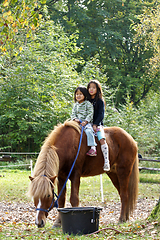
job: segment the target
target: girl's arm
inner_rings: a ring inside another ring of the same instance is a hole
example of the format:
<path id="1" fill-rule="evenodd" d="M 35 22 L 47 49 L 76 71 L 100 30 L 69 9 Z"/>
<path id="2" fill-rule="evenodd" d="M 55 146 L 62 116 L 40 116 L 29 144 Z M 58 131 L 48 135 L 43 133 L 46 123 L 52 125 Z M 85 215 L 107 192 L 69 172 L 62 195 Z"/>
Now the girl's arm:
<path id="1" fill-rule="evenodd" d="M 97 125 L 93 124 L 93 128 L 94 132 L 97 132 Z"/>
<path id="2" fill-rule="evenodd" d="M 94 120 L 93 124 L 98 126 L 103 120 L 104 118 L 104 112 L 105 108 L 104 107 L 104 103 L 102 99 L 99 99 L 97 102 L 96 107 L 94 109 Z"/>
<path id="3" fill-rule="evenodd" d="M 84 121 L 80 124 L 83 126 L 87 125 L 88 123 L 88 121 Z"/>
<path id="4" fill-rule="evenodd" d="M 87 123 L 90 122 L 94 121 L 93 120 L 93 116 L 94 112 L 93 105 L 88 101 L 87 100 L 87 104 L 86 108 L 87 114 L 86 119 L 85 119 Z"/>
<path id="5" fill-rule="evenodd" d="M 72 108 L 71 120 L 75 120 L 75 121 L 79 122 L 79 120 L 77 114 L 77 105 L 75 102 L 73 109 Z"/>

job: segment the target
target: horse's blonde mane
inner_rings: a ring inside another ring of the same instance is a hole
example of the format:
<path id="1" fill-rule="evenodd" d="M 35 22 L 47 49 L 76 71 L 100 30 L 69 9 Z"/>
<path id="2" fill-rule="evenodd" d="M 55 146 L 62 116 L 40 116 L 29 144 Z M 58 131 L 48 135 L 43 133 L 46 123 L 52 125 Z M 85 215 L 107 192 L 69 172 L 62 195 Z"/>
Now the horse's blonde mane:
<path id="1" fill-rule="evenodd" d="M 81 128 L 79 124 L 77 122 L 73 121 L 65 121 L 64 124 L 64 126 L 72 127 L 73 128 L 78 132 L 79 132 L 80 135 L 81 131 Z"/>
<path id="2" fill-rule="evenodd" d="M 34 170 L 33 176 L 34 180 L 31 181 L 29 188 L 29 194 L 30 196 L 35 198 L 47 196 L 52 194 L 51 190 L 50 183 L 53 184 L 49 178 L 56 176 L 58 176 L 59 164 L 59 160 L 58 156 L 56 152 L 56 148 L 54 146 L 55 143 L 57 138 L 61 132 L 63 127 L 72 127 L 77 131 L 80 133 L 80 126 L 74 121 L 65 121 L 64 124 L 60 124 L 53 129 L 52 131 L 45 140 L 38 157 L 35 165 Z"/>

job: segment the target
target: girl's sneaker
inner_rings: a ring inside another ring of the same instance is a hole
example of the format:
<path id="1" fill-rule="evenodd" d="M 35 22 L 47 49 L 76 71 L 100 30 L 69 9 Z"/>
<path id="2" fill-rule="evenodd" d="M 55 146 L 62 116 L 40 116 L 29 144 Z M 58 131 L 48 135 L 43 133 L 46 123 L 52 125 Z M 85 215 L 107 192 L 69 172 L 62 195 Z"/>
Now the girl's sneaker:
<path id="1" fill-rule="evenodd" d="M 90 149 L 86 154 L 90 156 L 97 156 L 97 151 L 93 149 Z"/>

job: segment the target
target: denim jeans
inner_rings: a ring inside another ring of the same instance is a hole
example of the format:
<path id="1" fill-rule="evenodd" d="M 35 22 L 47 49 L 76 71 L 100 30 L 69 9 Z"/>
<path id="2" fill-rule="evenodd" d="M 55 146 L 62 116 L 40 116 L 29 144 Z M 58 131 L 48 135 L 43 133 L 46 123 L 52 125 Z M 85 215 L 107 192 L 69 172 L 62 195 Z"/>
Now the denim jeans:
<path id="1" fill-rule="evenodd" d="M 95 138 L 93 129 L 91 125 L 92 124 L 88 124 L 86 125 L 84 130 L 87 136 L 87 145 L 90 146 L 97 146 L 96 141 L 95 143 Z"/>

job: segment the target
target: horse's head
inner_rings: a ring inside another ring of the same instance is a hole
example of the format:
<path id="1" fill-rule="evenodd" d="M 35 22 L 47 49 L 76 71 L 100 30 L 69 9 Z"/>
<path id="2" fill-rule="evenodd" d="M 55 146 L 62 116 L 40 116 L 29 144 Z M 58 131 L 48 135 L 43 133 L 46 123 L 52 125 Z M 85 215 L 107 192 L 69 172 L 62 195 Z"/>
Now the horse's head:
<path id="1" fill-rule="evenodd" d="M 29 191 L 30 196 L 32 196 L 33 197 L 35 206 L 37 211 L 35 223 L 39 228 L 44 227 L 46 223 L 46 219 L 48 215 L 48 212 L 53 208 L 55 200 L 54 197 L 55 196 L 54 189 L 54 184 L 56 177 L 57 176 L 53 177 L 50 178 L 44 175 L 45 176 L 35 177 L 36 178 L 29 177 L 31 181 Z"/>

